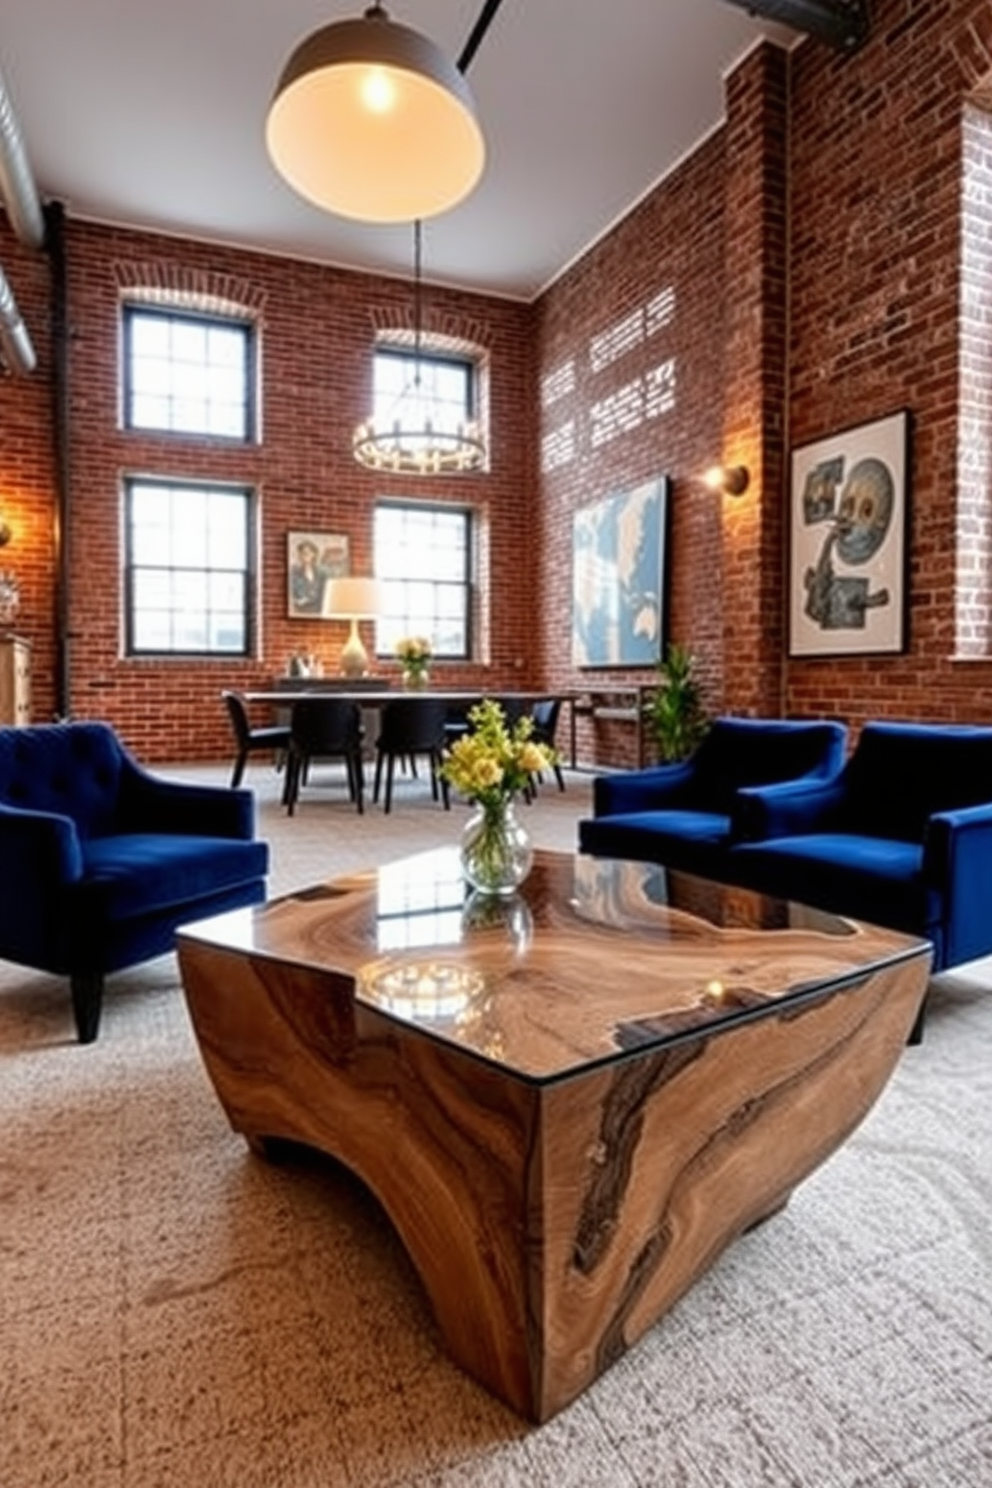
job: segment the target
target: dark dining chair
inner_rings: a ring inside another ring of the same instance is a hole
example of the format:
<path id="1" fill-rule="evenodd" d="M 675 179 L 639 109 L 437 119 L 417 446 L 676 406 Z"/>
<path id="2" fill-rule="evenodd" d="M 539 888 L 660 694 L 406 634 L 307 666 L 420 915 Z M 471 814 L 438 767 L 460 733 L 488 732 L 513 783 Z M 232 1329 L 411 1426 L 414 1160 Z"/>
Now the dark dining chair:
<path id="1" fill-rule="evenodd" d="M 555 739 L 562 702 L 560 698 L 538 700 L 530 707 L 530 716 L 533 725 L 531 737 L 534 742 L 544 745 L 550 749 L 555 749 Z M 552 767 L 560 790 L 565 791 L 564 777 L 557 756 Z"/>
<path id="2" fill-rule="evenodd" d="M 277 768 L 284 762 L 289 746 L 291 729 L 284 725 L 252 727 L 245 701 L 241 694 L 232 690 L 223 690 L 222 698 L 228 713 L 236 744 L 236 752 L 230 784 L 233 788 L 240 785 L 248 758 L 250 753 L 265 751 L 275 753 Z"/>
<path id="3" fill-rule="evenodd" d="M 482 695 L 455 701 L 449 701 L 446 705 L 444 731 L 444 742 L 448 748 L 471 730 L 468 714 L 482 699 Z"/>
<path id="4" fill-rule="evenodd" d="M 311 760 L 339 759 L 344 761 L 349 795 L 360 814 L 364 812 L 364 769 L 362 756 L 363 730 L 361 710 L 356 701 L 330 696 L 316 696 L 294 702 L 291 715 L 289 752 L 283 800 L 291 817 L 294 813 L 301 784 L 307 781 Z"/>
<path id="5" fill-rule="evenodd" d="M 372 801 L 378 802 L 384 763 L 386 767 L 384 807 L 386 813 L 390 812 L 394 772 L 397 759 L 415 761 L 417 756 L 425 756 L 428 762 L 433 800 L 443 799 L 444 809 L 450 809 L 450 797 L 447 782 L 438 777 L 438 767 L 442 764 L 448 708 L 443 700 L 413 696 L 388 700 L 381 710 L 379 735 L 376 744 L 376 761 Z"/>

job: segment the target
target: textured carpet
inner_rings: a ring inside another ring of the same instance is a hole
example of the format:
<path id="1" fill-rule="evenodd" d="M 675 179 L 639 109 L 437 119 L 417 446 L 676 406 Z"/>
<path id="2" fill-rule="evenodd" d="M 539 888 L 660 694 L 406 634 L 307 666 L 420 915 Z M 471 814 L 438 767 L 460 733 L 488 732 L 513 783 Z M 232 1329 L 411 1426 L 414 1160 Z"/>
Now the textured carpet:
<path id="1" fill-rule="evenodd" d="M 739 1241 L 677 1307 L 581 1399 L 541 1429 L 523 1423 L 448 1362 L 417 1280 L 376 1201 L 345 1171 L 325 1160 L 266 1166 L 228 1129 L 196 1051 L 172 957 L 110 979 L 99 1043 L 77 1047 L 63 983 L 0 964 L 0 1486 L 78 1485 L 82 1488 L 378 1488 L 382 1485 L 589 1488 L 792 1488 L 992 1488 L 992 962 L 936 981 L 924 1045 L 907 1049 L 884 1096 L 849 1143 L 796 1191 L 787 1210 Z M 464 820 L 464 807 L 445 815 L 416 783 L 403 782 L 392 815 L 353 813 L 336 778 L 317 772 L 291 823 L 278 806 L 276 777 L 257 763 L 248 772 L 274 856 L 273 892 L 453 839 Z M 571 848 L 577 818 L 589 809 L 589 780 L 571 776 L 565 796 L 547 784 L 526 818 L 540 846 Z M 170 773 L 223 780 L 224 770 Z"/>

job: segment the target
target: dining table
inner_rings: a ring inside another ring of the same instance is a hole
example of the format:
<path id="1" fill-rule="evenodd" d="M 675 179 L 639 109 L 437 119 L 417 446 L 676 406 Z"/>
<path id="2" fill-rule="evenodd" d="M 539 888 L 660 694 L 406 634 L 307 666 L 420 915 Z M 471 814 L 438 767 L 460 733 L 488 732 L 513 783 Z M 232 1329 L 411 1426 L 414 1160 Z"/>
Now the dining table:
<path id="1" fill-rule="evenodd" d="M 286 678 L 278 686 L 245 690 L 242 695 L 247 703 L 271 706 L 278 721 L 290 721 L 293 703 L 325 696 L 331 699 L 356 702 L 363 711 L 366 739 L 374 739 L 378 733 L 378 715 L 387 703 L 398 698 L 424 696 L 463 711 L 487 697 L 520 705 L 521 713 L 525 713 L 536 702 L 557 696 L 574 708 L 576 698 L 572 693 L 524 690 L 474 689 L 442 689 L 433 685 L 418 692 L 398 687 L 368 685 L 370 680 L 360 680 L 357 686 L 349 685 L 345 679 L 329 678 Z M 573 720 L 572 727 L 572 764 L 575 752 Z"/>

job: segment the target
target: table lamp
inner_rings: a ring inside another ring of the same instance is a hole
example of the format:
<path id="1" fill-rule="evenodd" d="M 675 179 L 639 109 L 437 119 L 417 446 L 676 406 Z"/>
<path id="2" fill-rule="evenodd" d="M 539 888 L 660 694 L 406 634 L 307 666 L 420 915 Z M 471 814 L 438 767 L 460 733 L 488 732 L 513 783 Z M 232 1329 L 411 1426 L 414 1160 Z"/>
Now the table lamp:
<path id="1" fill-rule="evenodd" d="M 369 657 L 358 632 L 358 620 L 373 619 L 381 612 L 381 596 L 380 585 L 374 578 L 351 576 L 330 579 L 325 586 L 322 605 L 322 617 L 334 619 L 346 619 L 350 621 L 350 633 L 341 653 L 340 661 L 341 673 L 350 678 L 360 678 L 368 671 Z"/>

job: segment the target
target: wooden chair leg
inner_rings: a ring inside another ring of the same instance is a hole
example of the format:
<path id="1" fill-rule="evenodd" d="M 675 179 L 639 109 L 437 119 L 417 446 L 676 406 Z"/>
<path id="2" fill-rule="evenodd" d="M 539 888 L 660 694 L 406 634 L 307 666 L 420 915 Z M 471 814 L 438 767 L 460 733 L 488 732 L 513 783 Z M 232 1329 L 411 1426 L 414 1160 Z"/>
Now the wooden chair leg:
<path id="1" fill-rule="evenodd" d="M 391 802 L 395 764 L 396 756 L 390 753 L 387 762 L 384 810 L 387 815 L 391 809 Z"/>
<path id="2" fill-rule="evenodd" d="M 238 787 L 242 780 L 247 759 L 247 750 L 243 750 L 238 753 L 234 763 L 230 784 L 232 788 Z"/>
<path id="3" fill-rule="evenodd" d="M 70 980 L 73 1009 L 78 1041 L 83 1044 L 95 1041 L 98 1033 L 102 1007 L 103 974 L 95 971 L 90 973 L 72 973 Z"/>

